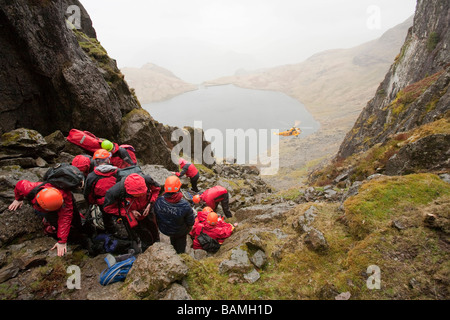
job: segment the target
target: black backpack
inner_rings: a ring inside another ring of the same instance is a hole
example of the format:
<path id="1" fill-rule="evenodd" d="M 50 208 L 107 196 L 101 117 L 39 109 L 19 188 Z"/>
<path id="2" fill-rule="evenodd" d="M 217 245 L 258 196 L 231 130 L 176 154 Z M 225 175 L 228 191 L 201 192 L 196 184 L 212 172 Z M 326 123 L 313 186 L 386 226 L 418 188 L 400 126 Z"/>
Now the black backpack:
<path id="1" fill-rule="evenodd" d="M 120 181 L 125 179 L 128 176 L 134 173 L 136 173 L 142 175 L 143 173 L 139 165 L 133 165 L 135 166 L 126 167 L 128 168 L 119 169 L 116 175 L 117 182 L 121 182 Z"/>
<path id="2" fill-rule="evenodd" d="M 200 234 L 197 238 L 197 239 L 204 250 L 211 253 L 215 253 L 220 249 L 220 245 L 218 241 L 210 237 L 210 236 L 203 232 L 203 226 Z"/>
<path id="3" fill-rule="evenodd" d="M 33 189 L 26 197 L 31 202 L 41 190 L 44 189 L 44 185 L 48 183 L 52 184 L 55 187 L 63 190 L 72 191 L 79 186 L 84 179 L 83 173 L 77 168 L 73 166 L 66 163 L 61 163 L 50 169 L 46 172 L 43 178 L 44 182 L 38 186 Z"/>
<path id="4" fill-rule="evenodd" d="M 57 165 L 54 167 L 49 169 L 44 176 L 44 180 L 46 183 L 50 183 L 57 188 L 65 190 L 69 190 L 71 191 L 80 186 L 82 181 L 84 180 L 84 176 L 82 172 L 77 168 L 73 166 L 66 163 L 62 163 Z"/>

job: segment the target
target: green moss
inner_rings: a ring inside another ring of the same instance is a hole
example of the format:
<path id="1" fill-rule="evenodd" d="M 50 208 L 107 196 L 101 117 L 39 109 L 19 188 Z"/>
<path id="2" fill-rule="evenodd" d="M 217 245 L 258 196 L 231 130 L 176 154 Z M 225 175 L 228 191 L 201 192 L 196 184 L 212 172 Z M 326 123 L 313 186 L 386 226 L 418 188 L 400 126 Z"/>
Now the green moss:
<path id="1" fill-rule="evenodd" d="M 101 44 L 96 38 L 90 38 L 82 32 L 76 29 L 72 29 L 77 38 L 79 45 L 98 66 L 105 71 L 104 77 L 107 82 L 109 86 L 113 86 L 117 83 L 119 83 L 124 80 L 124 75 L 120 71 L 113 68 L 113 63 L 112 59 L 108 56 L 107 52 Z"/>
<path id="2" fill-rule="evenodd" d="M 439 44 L 440 39 L 439 35 L 435 32 L 431 32 L 428 38 L 427 43 L 427 48 L 429 52 L 433 51 L 437 46 L 438 42 Z"/>
<path id="3" fill-rule="evenodd" d="M 349 222 L 350 230 L 351 234 L 357 238 L 362 239 L 370 233 L 384 228 L 391 222 L 391 218 L 400 212 L 407 211 L 409 207 L 427 204 L 440 197 L 446 195 L 450 195 L 450 186 L 435 175 L 429 174 L 416 174 L 402 177 L 391 177 L 370 181 L 362 186 L 358 195 L 350 198 L 345 202 L 346 216 Z"/>
<path id="4" fill-rule="evenodd" d="M 215 175 L 214 171 L 211 169 L 202 164 L 197 164 L 196 162 L 195 167 L 200 171 L 201 175 L 212 177 L 216 176 Z"/>

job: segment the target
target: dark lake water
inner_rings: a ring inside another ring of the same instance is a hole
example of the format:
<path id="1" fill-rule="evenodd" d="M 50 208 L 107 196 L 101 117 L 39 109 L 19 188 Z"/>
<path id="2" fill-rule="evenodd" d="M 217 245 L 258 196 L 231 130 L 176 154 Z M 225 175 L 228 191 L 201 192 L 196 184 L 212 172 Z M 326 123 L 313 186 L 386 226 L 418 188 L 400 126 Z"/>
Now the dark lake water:
<path id="1" fill-rule="evenodd" d="M 296 124 L 302 129 L 303 133 L 300 138 L 305 137 L 317 131 L 320 125 L 300 102 L 281 92 L 245 89 L 231 85 L 203 87 L 198 90 L 183 94 L 166 101 L 143 105 L 143 108 L 149 112 L 155 120 L 168 125 L 180 127 L 189 126 L 194 127 L 195 122 L 201 122 L 201 126 L 208 138 L 208 133 L 213 134 L 222 131 L 224 139 L 212 143 L 217 157 L 234 157 L 226 151 L 226 134 L 227 130 L 243 129 L 247 133 L 257 133 L 259 138 L 267 129 L 267 147 L 259 146 L 257 153 L 266 152 L 268 147 L 279 142 L 270 130 L 286 131 Z M 250 148 L 252 144 L 260 144 L 251 139 L 246 147 Z"/>

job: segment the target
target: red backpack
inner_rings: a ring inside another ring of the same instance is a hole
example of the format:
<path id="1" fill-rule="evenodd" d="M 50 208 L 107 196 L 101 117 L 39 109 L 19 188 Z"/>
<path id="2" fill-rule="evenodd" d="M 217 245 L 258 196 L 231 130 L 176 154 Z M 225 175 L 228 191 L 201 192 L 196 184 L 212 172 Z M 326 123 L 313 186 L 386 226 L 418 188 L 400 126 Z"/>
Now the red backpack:
<path id="1" fill-rule="evenodd" d="M 93 153 L 99 149 L 101 148 L 101 144 L 103 140 L 97 137 L 93 134 L 87 131 L 83 131 L 76 129 L 71 129 L 67 138 L 68 141 L 80 147 L 89 152 Z"/>

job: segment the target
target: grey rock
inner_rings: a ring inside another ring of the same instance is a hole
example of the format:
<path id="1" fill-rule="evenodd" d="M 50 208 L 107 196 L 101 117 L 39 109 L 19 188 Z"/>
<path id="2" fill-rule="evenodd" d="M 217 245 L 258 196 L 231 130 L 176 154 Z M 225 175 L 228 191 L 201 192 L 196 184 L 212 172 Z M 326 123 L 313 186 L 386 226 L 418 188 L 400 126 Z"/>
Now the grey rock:
<path id="1" fill-rule="evenodd" d="M 346 292 L 342 293 L 335 297 L 335 300 L 349 300 L 351 296 L 351 293 L 349 292 Z"/>
<path id="2" fill-rule="evenodd" d="M 184 262 L 176 252 L 172 246 L 164 243 L 155 243 L 143 253 L 139 255 L 128 275 L 126 281 L 128 285 L 126 290 L 138 296 L 145 297 L 154 298 L 158 296 L 160 292 L 168 288 L 171 284 L 184 278 L 188 272 L 188 268 Z"/>
<path id="3" fill-rule="evenodd" d="M 169 300 L 184 301 L 193 300 L 191 296 L 188 294 L 187 290 L 183 286 L 176 283 L 174 283 L 165 293 L 164 297 L 159 300 Z"/>
<path id="4" fill-rule="evenodd" d="M 267 263 L 268 260 L 266 255 L 262 250 L 258 250 L 255 254 L 252 255 L 250 259 L 253 264 L 254 265 L 259 269 L 263 268 Z"/>
<path id="5" fill-rule="evenodd" d="M 247 273 L 252 267 L 248 255 L 247 251 L 243 250 L 239 248 L 232 249 L 231 259 L 222 261 L 219 265 L 219 271 L 221 274 L 228 273 L 241 273 L 239 274 Z"/>
<path id="6" fill-rule="evenodd" d="M 246 281 L 251 284 L 254 283 L 260 279 L 260 275 L 256 269 L 253 269 L 252 271 L 248 273 L 243 276 Z"/>
<path id="7" fill-rule="evenodd" d="M 312 228 L 312 230 L 307 233 L 304 239 L 304 242 L 309 249 L 318 253 L 325 253 L 329 248 L 328 242 L 326 240 L 322 232 L 314 228 Z"/>

